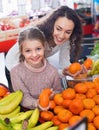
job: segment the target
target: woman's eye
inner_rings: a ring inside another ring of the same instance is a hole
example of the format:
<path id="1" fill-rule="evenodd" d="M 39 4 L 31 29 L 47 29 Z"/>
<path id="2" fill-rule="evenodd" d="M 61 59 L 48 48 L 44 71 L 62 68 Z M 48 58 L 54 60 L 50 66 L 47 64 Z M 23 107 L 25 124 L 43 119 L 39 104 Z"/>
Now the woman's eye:
<path id="1" fill-rule="evenodd" d="M 61 31 L 61 29 L 60 28 L 56 28 L 56 30 Z"/>

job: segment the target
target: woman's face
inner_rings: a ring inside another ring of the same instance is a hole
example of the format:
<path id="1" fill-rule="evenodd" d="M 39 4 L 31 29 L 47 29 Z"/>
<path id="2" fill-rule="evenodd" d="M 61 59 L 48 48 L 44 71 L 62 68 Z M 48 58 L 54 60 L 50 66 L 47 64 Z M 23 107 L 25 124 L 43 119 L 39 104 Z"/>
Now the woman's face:
<path id="1" fill-rule="evenodd" d="M 23 42 L 22 45 L 22 53 L 25 58 L 25 61 L 30 65 L 35 68 L 38 68 L 42 66 L 43 65 L 44 53 L 44 47 L 40 41 L 38 40 L 27 40 Z"/>
<path id="2" fill-rule="evenodd" d="M 56 44 L 57 45 L 63 44 L 65 41 L 68 41 L 73 31 L 74 27 L 74 22 L 73 21 L 68 19 L 65 17 L 59 17 L 56 21 L 54 25 L 53 37 L 54 41 Z"/>

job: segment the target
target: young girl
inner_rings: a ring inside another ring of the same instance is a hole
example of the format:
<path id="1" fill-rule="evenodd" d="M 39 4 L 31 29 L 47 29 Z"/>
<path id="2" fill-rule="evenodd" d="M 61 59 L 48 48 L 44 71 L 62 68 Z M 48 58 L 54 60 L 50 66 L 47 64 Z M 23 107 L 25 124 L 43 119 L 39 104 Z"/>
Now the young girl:
<path id="1" fill-rule="evenodd" d="M 33 109 L 37 107 L 39 107 L 38 101 L 38 97 L 40 93 L 43 89 L 48 87 L 53 89 L 53 92 L 57 93 L 58 92 L 62 91 L 62 88 L 58 72 L 57 71 L 53 66 L 49 64 L 47 60 L 45 59 L 44 54 L 45 48 L 44 50 L 45 42 L 45 38 L 43 34 L 37 27 L 34 27 L 30 28 L 30 27 L 20 32 L 20 33 L 18 41 L 19 45 L 20 57 L 20 63 L 12 68 L 10 72 L 12 85 L 14 91 L 19 90 L 19 89 L 23 91 L 24 95 L 21 105 L 24 107 L 31 109 Z M 42 109 L 41 107 L 40 109 Z"/>

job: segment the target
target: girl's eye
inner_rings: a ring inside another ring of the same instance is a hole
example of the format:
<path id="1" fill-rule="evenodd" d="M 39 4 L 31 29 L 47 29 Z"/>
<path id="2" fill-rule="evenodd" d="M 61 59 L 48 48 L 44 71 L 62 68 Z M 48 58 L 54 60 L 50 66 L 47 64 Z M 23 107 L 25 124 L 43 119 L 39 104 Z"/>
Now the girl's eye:
<path id="1" fill-rule="evenodd" d="M 37 48 L 37 50 L 41 50 L 41 48 Z"/>
<path id="2" fill-rule="evenodd" d="M 30 50 L 26 50 L 25 52 L 30 52 Z"/>

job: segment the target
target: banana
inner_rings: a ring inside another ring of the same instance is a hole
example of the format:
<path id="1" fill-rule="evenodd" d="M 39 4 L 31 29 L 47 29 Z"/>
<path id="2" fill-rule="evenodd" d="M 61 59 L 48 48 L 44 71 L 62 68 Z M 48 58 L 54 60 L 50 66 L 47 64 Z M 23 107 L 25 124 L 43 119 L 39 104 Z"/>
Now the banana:
<path id="1" fill-rule="evenodd" d="M 39 117 L 39 109 L 38 108 L 34 109 L 34 110 L 31 116 L 28 121 L 28 128 L 32 128 L 33 127 L 37 124 Z"/>
<path id="2" fill-rule="evenodd" d="M 92 76 L 96 74 L 99 74 L 99 59 L 97 60 L 93 63 L 92 69 L 88 72 L 89 77 L 90 76 Z"/>
<path id="3" fill-rule="evenodd" d="M 16 124 L 12 124 L 12 126 L 13 130 L 22 130 L 22 123 L 14 123 Z"/>
<path id="4" fill-rule="evenodd" d="M 18 113 L 20 114 L 15 116 L 15 117 L 10 118 L 10 122 L 13 123 L 19 123 L 24 120 L 29 118 L 33 112 L 33 110 L 28 110 L 28 111 L 20 113 Z"/>
<path id="5" fill-rule="evenodd" d="M 51 127 L 50 127 L 47 129 L 45 130 L 58 130 L 60 128 L 57 126 L 53 126 Z"/>
<path id="6" fill-rule="evenodd" d="M 5 124 L 4 120 L 0 119 L 0 130 L 8 130 L 6 123 Z"/>
<path id="7" fill-rule="evenodd" d="M 0 124 L 0 130 L 8 130 L 8 128 L 4 125 L 1 123 Z"/>
<path id="8" fill-rule="evenodd" d="M 45 130 L 53 125 L 53 122 L 52 121 L 48 121 L 46 122 L 45 122 L 42 124 L 36 126 L 32 128 L 27 129 L 29 130 Z"/>
<path id="9" fill-rule="evenodd" d="M 8 105 L 17 95 L 18 97 L 19 92 L 20 93 L 19 89 L 18 91 L 10 93 L 10 94 L 0 100 L 0 107 L 3 105 Z"/>
<path id="10" fill-rule="evenodd" d="M 20 112 L 20 106 L 19 106 L 17 107 L 16 108 L 16 109 L 10 113 L 6 114 L 0 114 L 0 118 L 2 119 L 6 118 L 10 118 L 14 116 Z"/>
<path id="11" fill-rule="evenodd" d="M 7 114 L 11 112 L 21 103 L 23 96 L 23 92 L 21 91 L 19 91 L 18 96 L 15 97 L 8 105 L 0 106 L 0 114 Z"/>

